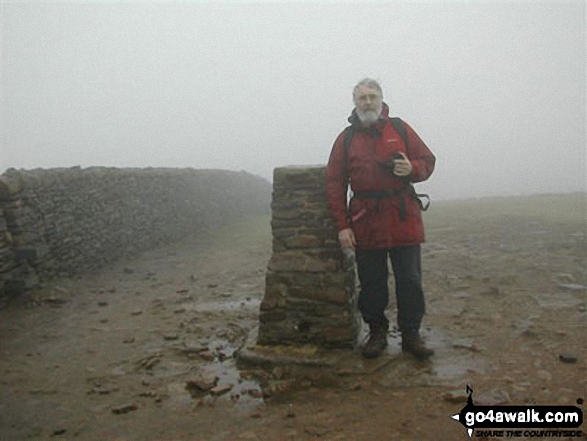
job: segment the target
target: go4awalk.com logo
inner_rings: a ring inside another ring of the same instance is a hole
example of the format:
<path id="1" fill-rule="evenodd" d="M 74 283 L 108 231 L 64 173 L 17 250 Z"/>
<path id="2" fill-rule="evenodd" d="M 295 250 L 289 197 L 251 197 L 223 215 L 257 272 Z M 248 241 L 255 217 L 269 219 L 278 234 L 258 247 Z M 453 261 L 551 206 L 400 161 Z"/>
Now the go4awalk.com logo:
<path id="1" fill-rule="evenodd" d="M 451 416 L 454 420 L 458 421 L 465 427 L 470 438 L 474 435 L 480 437 L 511 437 L 544 438 L 582 437 L 582 433 L 579 429 L 583 422 L 583 412 L 578 406 L 545 406 L 539 405 L 519 406 L 497 405 L 475 405 L 472 398 L 473 390 L 467 384 L 467 403 L 459 413 Z M 583 400 L 579 399 L 576 404 L 583 404 Z"/>

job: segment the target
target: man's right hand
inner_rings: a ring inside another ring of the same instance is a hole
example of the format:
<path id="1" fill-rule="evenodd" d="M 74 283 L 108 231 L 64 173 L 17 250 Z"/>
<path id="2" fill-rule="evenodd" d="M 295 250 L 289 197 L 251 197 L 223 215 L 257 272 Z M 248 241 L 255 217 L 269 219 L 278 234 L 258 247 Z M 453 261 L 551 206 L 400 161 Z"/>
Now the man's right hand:
<path id="1" fill-rule="evenodd" d="M 339 241 L 341 245 L 342 248 L 347 248 L 354 249 L 356 245 L 356 240 L 353 232 L 351 228 L 348 228 L 341 230 L 338 235 Z"/>

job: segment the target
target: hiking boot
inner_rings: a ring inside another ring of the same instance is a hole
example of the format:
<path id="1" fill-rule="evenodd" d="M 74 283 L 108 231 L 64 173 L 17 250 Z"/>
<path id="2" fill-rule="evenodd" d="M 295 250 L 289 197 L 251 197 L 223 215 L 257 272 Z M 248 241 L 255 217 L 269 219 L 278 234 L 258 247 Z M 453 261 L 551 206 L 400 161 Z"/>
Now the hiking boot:
<path id="1" fill-rule="evenodd" d="M 402 351 L 410 353 L 420 360 L 424 360 L 435 354 L 434 353 L 434 350 L 425 346 L 425 344 L 423 340 L 417 331 L 412 330 L 410 331 L 402 332 Z"/>
<path id="2" fill-rule="evenodd" d="M 362 350 L 362 353 L 365 358 L 375 358 L 381 355 L 387 346 L 387 337 L 388 325 L 384 323 L 378 324 L 369 324 L 370 331 L 368 341 L 364 346 Z"/>

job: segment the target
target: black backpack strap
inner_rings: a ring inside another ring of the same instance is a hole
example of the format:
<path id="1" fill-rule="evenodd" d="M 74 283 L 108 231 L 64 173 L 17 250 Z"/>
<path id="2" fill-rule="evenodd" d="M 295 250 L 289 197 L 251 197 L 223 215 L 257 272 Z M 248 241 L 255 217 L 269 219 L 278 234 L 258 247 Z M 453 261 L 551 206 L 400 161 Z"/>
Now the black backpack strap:
<path id="1" fill-rule="evenodd" d="M 344 128 L 344 138 L 343 142 L 344 152 L 344 167 L 347 178 L 345 181 L 345 187 L 349 184 L 348 169 L 348 159 L 350 147 L 354 136 L 354 128 L 352 125 Z M 407 150 L 409 150 L 408 135 L 402 120 L 398 117 L 391 117 L 388 119 L 400 136 Z M 418 203 L 422 211 L 426 211 L 430 205 L 430 199 L 429 195 L 416 193 L 414 188 L 410 183 L 406 184 L 411 188 L 411 194 Z M 425 204 L 421 200 L 422 198 L 427 200 Z"/>
<path id="2" fill-rule="evenodd" d="M 398 117 L 390 117 L 389 120 L 390 122 L 399 134 L 407 150 L 408 148 L 409 150 L 407 132 L 403 124 L 401 119 Z"/>
<path id="3" fill-rule="evenodd" d="M 344 164 L 346 169 L 348 163 L 348 155 L 351 143 L 354 136 L 354 128 L 352 125 L 344 128 L 344 139 L 343 143 L 344 149 Z M 389 120 L 393 126 L 399 134 L 403 142 L 408 150 L 408 141 L 407 132 L 400 117 L 390 117 Z"/>
<path id="4" fill-rule="evenodd" d="M 407 132 L 400 117 L 389 117 L 390 122 L 399 134 L 405 146 L 406 150 L 409 150 L 409 146 Z M 417 202 L 419 206 L 422 211 L 427 211 L 430 205 L 431 200 L 428 194 L 420 194 L 416 192 L 412 184 L 408 184 L 411 189 L 412 196 Z M 422 199 L 426 199 L 426 203 L 422 203 Z"/>
<path id="5" fill-rule="evenodd" d="M 354 128 L 353 126 L 349 126 L 344 129 L 344 138 L 343 142 L 344 152 L 344 160 L 345 170 L 348 165 L 348 156 L 351 143 L 354 136 Z"/>
<path id="6" fill-rule="evenodd" d="M 346 175 L 345 184 L 345 189 L 349 183 L 349 173 L 348 169 L 349 157 L 349 151 L 352 140 L 354 136 L 354 126 L 349 126 L 344 129 L 343 150 L 344 148 L 344 171 Z"/>
<path id="7" fill-rule="evenodd" d="M 410 187 L 411 197 L 416 200 L 419 206 L 421 211 L 427 211 L 430 205 L 431 201 L 430 196 L 427 194 L 420 193 L 416 193 L 414 186 L 410 184 L 409 187 Z M 422 198 L 426 200 L 426 203 L 422 202 Z"/>

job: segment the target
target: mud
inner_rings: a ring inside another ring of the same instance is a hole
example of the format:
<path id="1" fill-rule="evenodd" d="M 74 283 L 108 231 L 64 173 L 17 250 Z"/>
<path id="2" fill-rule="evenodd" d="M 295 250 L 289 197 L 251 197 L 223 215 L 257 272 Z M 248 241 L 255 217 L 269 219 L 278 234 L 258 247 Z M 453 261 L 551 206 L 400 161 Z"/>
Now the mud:
<path id="1" fill-rule="evenodd" d="M 585 219 L 580 216 L 561 216 L 560 201 L 554 206 L 548 198 L 530 198 L 511 206 L 511 200 L 440 204 L 427 213 L 428 241 L 423 248 L 424 279 L 428 313 L 422 334 L 437 353 L 428 364 L 400 353 L 398 330 L 390 330 L 388 351 L 377 360 L 363 360 L 359 351 L 337 351 L 324 356 L 312 348 L 299 348 L 297 359 L 321 357 L 324 363 L 262 366 L 235 359 L 235 351 L 244 348 L 255 328 L 271 246 L 269 219 L 256 219 L 122 262 L 102 272 L 73 279 L 57 280 L 0 310 L 0 440 L 74 439 L 87 440 L 267 440 L 467 439 L 463 427 L 449 418 L 466 404 L 465 385 L 472 385 L 479 400 L 517 404 L 573 404 L 587 395 L 587 255 Z M 577 200 L 568 196 L 567 207 L 577 207 Z M 576 357 L 576 362 L 562 362 L 561 355 Z M 393 300 L 388 314 L 394 319 Z"/>

